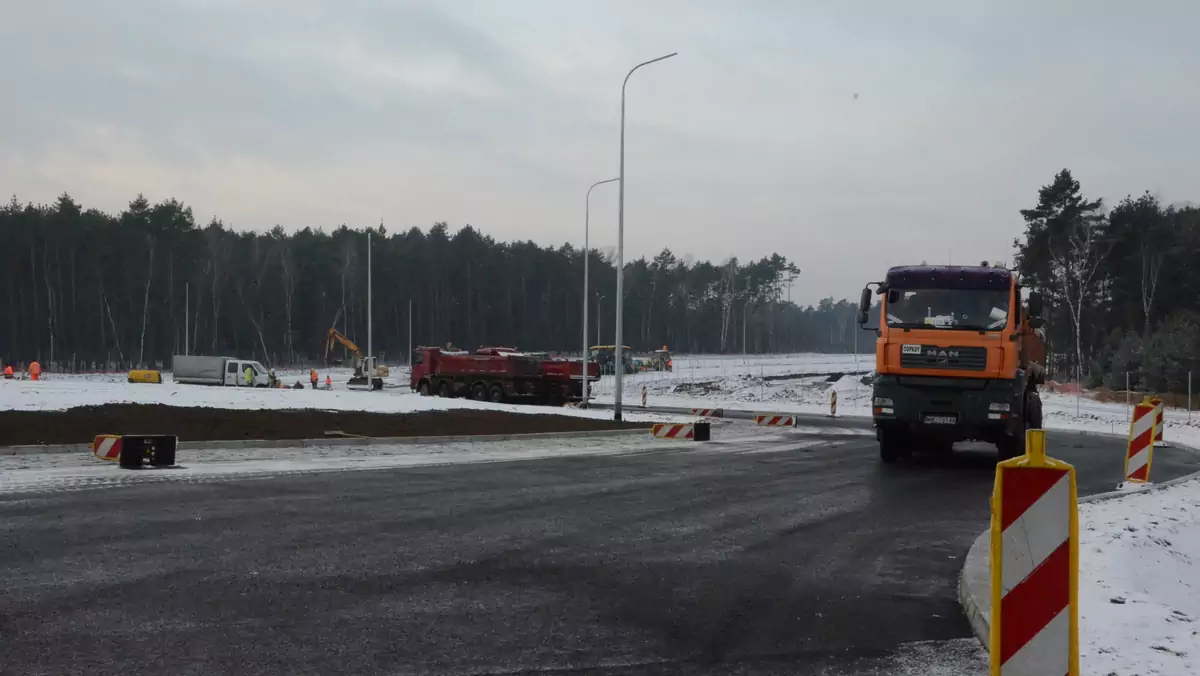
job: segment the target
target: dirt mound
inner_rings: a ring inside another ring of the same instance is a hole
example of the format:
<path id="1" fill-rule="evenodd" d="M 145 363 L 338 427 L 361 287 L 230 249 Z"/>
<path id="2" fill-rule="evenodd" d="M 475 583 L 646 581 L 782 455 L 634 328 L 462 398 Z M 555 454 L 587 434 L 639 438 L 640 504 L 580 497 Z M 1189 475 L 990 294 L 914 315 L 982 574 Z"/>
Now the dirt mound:
<path id="1" fill-rule="evenodd" d="M 245 410 L 175 407 L 162 405 L 111 404 L 58 411 L 0 411 L 0 445 L 87 443 L 99 434 L 175 434 L 183 441 L 324 438 L 329 430 L 367 437 L 389 437 L 582 431 L 646 427 L 646 424 L 627 423 L 547 414 L 523 414 L 476 410 L 440 411 L 394 414 L 319 410 Z"/>

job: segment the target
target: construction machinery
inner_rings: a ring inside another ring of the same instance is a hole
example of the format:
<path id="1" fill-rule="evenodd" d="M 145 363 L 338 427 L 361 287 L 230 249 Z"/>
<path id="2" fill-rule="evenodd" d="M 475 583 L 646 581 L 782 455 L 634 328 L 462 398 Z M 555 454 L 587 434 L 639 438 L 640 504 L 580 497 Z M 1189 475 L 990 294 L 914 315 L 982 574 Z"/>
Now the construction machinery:
<path id="1" fill-rule="evenodd" d="M 648 358 L 639 360 L 639 370 L 646 371 L 673 371 L 673 361 L 669 351 L 665 345 L 662 349 L 654 351 L 652 355 Z"/>
<path id="2" fill-rule="evenodd" d="M 599 362 L 601 374 L 608 375 L 615 374 L 615 344 L 605 346 L 593 346 L 589 348 L 589 359 Z M 633 374 L 637 368 L 629 346 L 622 346 L 623 374 Z"/>
<path id="3" fill-rule="evenodd" d="M 866 285 L 860 299 L 858 323 L 865 328 L 872 303 L 872 289 L 880 297 L 872 410 L 882 461 L 890 463 L 920 447 L 948 452 L 957 441 L 974 440 L 995 444 L 1001 460 L 1024 455 L 1026 429 L 1042 427 L 1042 404 L 1037 387 L 1045 381 L 1045 346 L 1041 329 L 1042 297 L 1034 292 L 1026 296 L 1015 272 L 986 264 L 978 266 L 902 266 L 889 269 L 883 281 Z"/>
<path id="4" fill-rule="evenodd" d="M 354 374 L 347 382 L 348 387 L 356 389 L 367 388 L 373 390 L 383 390 L 384 379 L 390 376 L 390 371 L 387 366 L 378 365 L 374 356 L 365 356 L 356 344 L 334 328 L 330 328 L 327 335 L 325 351 L 325 362 L 330 364 L 330 354 L 337 344 L 341 345 L 354 356 Z"/>
<path id="5" fill-rule="evenodd" d="M 413 351 L 410 387 L 423 395 L 435 395 L 443 397 L 463 397 L 498 403 L 510 401 L 555 405 L 582 399 L 583 361 L 549 358 L 542 353 L 525 353 L 509 347 L 481 347 L 474 354 L 435 347 L 419 347 Z M 591 382 L 599 379 L 599 365 L 593 362 L 587 362 L 587 376 Z"/>

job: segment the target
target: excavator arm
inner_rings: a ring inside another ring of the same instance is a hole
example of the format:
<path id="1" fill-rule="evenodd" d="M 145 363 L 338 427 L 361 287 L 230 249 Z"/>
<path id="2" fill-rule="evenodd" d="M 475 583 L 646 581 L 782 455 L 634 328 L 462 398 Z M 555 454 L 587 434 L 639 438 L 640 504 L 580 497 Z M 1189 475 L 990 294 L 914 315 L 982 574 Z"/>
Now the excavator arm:
<path id="1" fill-rule="evenodd" d="M 339 343 L 354 355 L 360 361 L 363 357 L 361 350 L 356 344 L 334 328 L 331 328 L 328 333 L 326 342 L 325 359 L 328 363 L 330 354 L 335 345 Z"/>

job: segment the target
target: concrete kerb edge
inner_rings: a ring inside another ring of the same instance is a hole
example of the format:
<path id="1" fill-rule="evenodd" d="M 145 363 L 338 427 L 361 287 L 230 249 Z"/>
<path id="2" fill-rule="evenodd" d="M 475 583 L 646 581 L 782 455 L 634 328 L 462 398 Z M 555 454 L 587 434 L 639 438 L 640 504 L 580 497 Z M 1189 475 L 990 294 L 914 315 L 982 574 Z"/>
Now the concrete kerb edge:
<path id="1" fill-rule="evenodd" d="M 990 526 L 974 541 L 965 558 L 958 585 L 958 600 L 976 637 L 987 651 L 990 646 L 990 614 L 991 592 L 990 569 Z M 1187 475 L 1152 485 L 1141 491 L 1114 491 L 1078 498 L 1079 503 L 1100 502 L 1164 489 L 1200 478 L 1200 470 Z M 1177 443 L 1175 447 L 1200 456 L 1200 449 Z M 1104 432 L 1075 432 L 1075 433 L 1105 436 L 1115 436 Z"/>
<path id="2" fill-rule="evenodd" d="M 404 445 L 475 442 L 495 442 L 502 441 L 644 435 L 649 427 L 643 428 L 635 428 L 612 430 L 593 430 L 486 435 L 435 435 L 400 437 L 361 438 L 357 437 L 340 437 L 282 440 L 258 440 L 184 441 L 179 443 L 178 450 L 231 450 L 251 448 L 303 448 L 341 446 Z M 91 444 L 64 444 L 60 445 L 37 445 L 0 447 L 0 455 L 21 455 L 67 453 L 91 453 Z"/>

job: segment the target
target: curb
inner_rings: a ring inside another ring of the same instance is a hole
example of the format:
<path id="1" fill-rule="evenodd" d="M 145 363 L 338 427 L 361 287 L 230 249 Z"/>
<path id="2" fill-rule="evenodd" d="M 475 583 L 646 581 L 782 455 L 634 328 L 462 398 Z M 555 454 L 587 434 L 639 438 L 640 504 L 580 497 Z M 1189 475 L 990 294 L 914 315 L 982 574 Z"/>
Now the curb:
<path id="1" fill-rule="evenodd" d="M 343 446 L 405 445 L 472 442 L 496 442 L 501 441 L 645 435 L 649 427 L 611 430 L 595 430 L 485 435 L 428 435 L 424 436 L 357 438 L 339 437 L 308 439 L 274 440 L 228 440 L 179 442 L 177 450 L 233 450 L 251 448 L 301 448 Z M 0 448 L 0 455 L 17 455 L 71 453 L 91 453 L 90 443 L 75 444 L 10 446 Z"/>
<path id="2" fill-rule="evenodd" d="M 982 643 L 985 651 L 990 647 L 990 615 L 991 593 L 990 566 L 990 526 L 974 541 L 967 554 L 959 577 L 958 590 L 958 600 L 977 639 Z M 1112 491 L 1078 498 L 1078 503 L 1101 502 L 1161 490 L 1200 478 L 1200 470 L 1190 474 L 1160 483 L 1153 484 L 1140 491 Z M 1200 449 L 1176 443 L 1175 447 L 1200 456 Z M 1093 433 L 1100 436 L 1113 436 L 1106 433 Z"/>

